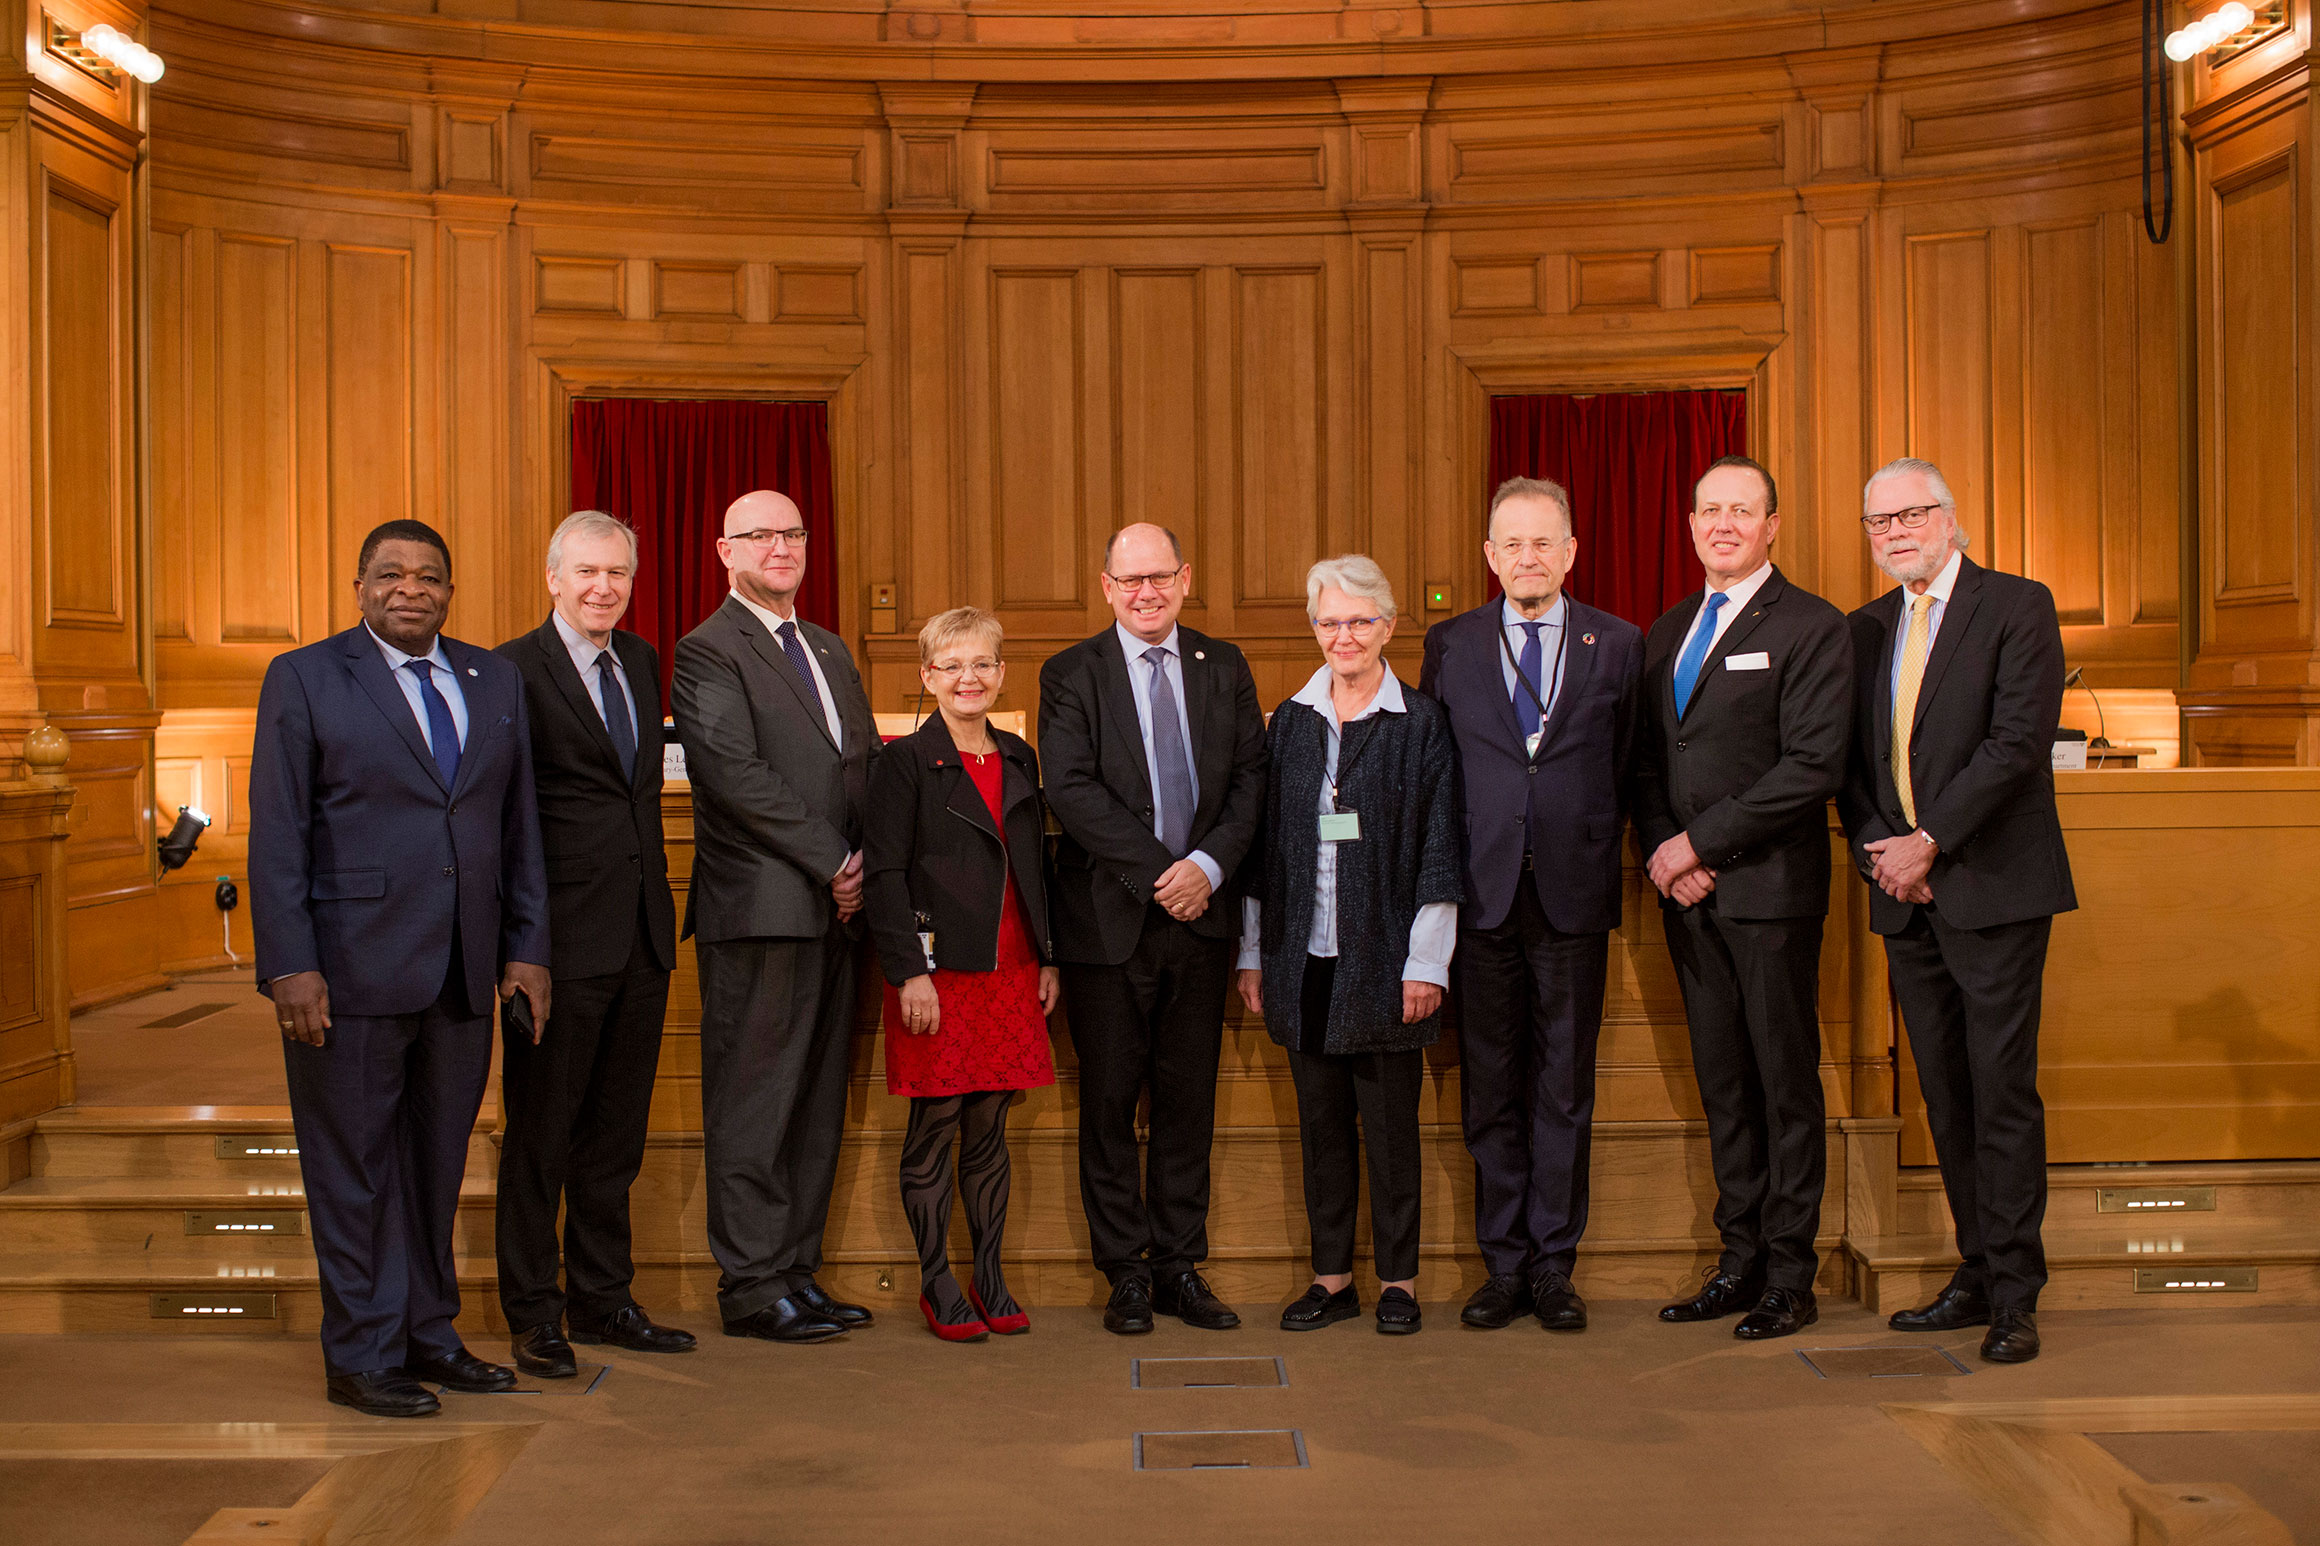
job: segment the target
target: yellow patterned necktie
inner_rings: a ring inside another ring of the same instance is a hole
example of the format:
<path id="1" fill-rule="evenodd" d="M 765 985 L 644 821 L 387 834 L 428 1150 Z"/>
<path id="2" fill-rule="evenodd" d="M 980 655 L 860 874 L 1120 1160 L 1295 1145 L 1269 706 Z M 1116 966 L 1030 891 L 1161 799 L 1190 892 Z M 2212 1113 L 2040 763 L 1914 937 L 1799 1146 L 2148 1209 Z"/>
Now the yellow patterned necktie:
<path id="1" fill-rule="evenodd" d="M 1930 610 L 1935 598 L 1929 593 L 1911 599 L 1911 615 L 1900 664 L 1893 705 L 1891 767 L 1901 807 L 1913 830 L 1917 825 L 1910 755 L 1915 716 L 1929 648 L 1930 630 Z"/>

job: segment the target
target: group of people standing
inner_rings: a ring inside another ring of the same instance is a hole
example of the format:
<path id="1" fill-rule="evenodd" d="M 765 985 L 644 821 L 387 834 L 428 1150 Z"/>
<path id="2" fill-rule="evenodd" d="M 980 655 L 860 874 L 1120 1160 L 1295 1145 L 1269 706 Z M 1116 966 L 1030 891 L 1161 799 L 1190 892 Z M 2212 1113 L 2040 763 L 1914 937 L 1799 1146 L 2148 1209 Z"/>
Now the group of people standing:
<path id="1" fill-rule="evenodd" d="M 2074 905 L 2048 766 L 2064 674 L 2055 610 L 2044 586 L 1975 566 L 1939 470 L 1905 458 L 1869 480 L 1862 519 L 1874 561 L 1902 585 L 1847 618 L 1778 572 L 1776 485 L 1756 462 L 1727 456 L 1698 480 L 1690 526 L 1708 582 L 1645 632 L 1564 592 L 1578 544 L 1561 487 L 1512 478 L 1492 495 L 1483 553 L 1504 594 L 1428 631 L 1414 689 L 1385 660 L 1400 619 L 1388 576 L 1360 554 L 1315 563 L 1306 585 L 1320 668 L 1266 719 L 1242 651 L 1180 622 L 1192 575 L 1173 533 L 1139 524 L 1112 535 L 1099 581 L 1116 621 L 1040 671 L 1038 750 L 989 722 L 1007 675 L 1000 620 L 972 606 L 934 615 L 918 639 L 932 715 L 885 745 L 843 641 L 795 614 L 808 556 L 798 506 L 770 490 L 734 501 L 717 544 L 732 594 L 676 647 L 671 705 L 693 792 L 695 857 L 683 926 L 698 950 L 707 1208 L 724 1332 L 788 1343 L 835 1339 L 874 1319 L 817 1282 L 843 1127 L 859 955 L 867 943 L 885 980 L 885 1080 L 910 1105 L 898 1182 L 921 1259 L 920 1314 L 946 1342 L 1028 1330 L 1003 1268 L 1010 1101 L 1055 1079 L 1046 1021 L 1064 1003 L 1077 1056 L 1080 1191 L 1111 1332 L 1240 1324 L 1203 1276 L 1223 1020 L 1233 990 L 1285 1051 L 1296 1091 L 1314 1282 L 1279 1318 L 1293 1332 L 1355 1318 L 1356 1198 L 1367 1165 L 1378 1332 L 1419 1330 L 1422 1057 L 1456 1007 L 1463 1131 L 1476 1166 L 1475 1232 L 1487 1275 L 1460 1312 L 1468 1327 L 1586 1327 L 1573 1272 L 1586 1226 L 1596 1053 L 1630 820 L 1661 901 L 1710 1134 L 1722 1255 L 1664 1321 L 1738 1317 L 1741 1338 L 1781 1337 L 1813 1323 L 1826 1146 L 1817 991 L 1834 796 L 1913 1045 L 1963 1261 L 1933 1304 L 1892 1318 L 1905 1330 L 1987 1325 L 1986 1358 L 2035 1357 L 2045 1173 L 2035 1034 L 2050 917 Z M 677 931 L 660 830 L 662 716 L 654 651 L 618 624 L 637 574 L 635 535 L 606 513 L 576 513 L 549 545 L 549 620 L 491 653 L 443 638 L 451 558 L 431 528 L 392 521 L 362 546 L 358 628 L 278 658 L 265 680 L 252 773 L 252 891 L 261 983 L 277 1005 L 320 1268 L 330 1399 L 385 1416 L 436 1411 L 428 1389 L 502 1390 L 516 1377 L 460 1345 L 450 1231 L 498 1000 L 505 1003 L 498 1286 L 519 1369 L 569 1376 L 577 1341 L 667 1353 L 694 1345 L 634 1302 L 626 1193 L 638 1175 Z M 957 1280 L 947 1235 L 956 1197 L 972 1234 L 972 1272 Z"/>

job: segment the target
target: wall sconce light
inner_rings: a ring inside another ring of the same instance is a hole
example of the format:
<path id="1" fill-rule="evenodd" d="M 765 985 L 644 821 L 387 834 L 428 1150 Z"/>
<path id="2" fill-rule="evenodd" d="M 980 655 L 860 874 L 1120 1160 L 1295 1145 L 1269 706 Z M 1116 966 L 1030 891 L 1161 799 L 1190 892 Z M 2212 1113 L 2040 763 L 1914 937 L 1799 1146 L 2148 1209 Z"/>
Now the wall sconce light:
<path id="1" fill-rule="evenodd" d="M 2226 0 L 2225 5 L 2169 34 L 2164 45 L 2166 56 L 2177 62 L 2184 62 L 2219 45 L 2250 27 L 2256 19 L 2255 12 L 2240 0 Z"/>
<path id="2" fill-rule="evenodd" d="M 202 834 L 211 824 L 211 817 L 196 808 L 181 806 L 176 821 L 171 829 L 157 844 L 158 856 L 163 871 L 173 871 L 182 867 L 189 861 Z"/>
<path id="3" fill-rule="evenodd" d="M 157 81 L 165 71 L 165 65 L 160 56 L 109 24 L 100 24 L 84 31 L 79 38 L 82 46 L 114 68 L 148 85 Z"/>

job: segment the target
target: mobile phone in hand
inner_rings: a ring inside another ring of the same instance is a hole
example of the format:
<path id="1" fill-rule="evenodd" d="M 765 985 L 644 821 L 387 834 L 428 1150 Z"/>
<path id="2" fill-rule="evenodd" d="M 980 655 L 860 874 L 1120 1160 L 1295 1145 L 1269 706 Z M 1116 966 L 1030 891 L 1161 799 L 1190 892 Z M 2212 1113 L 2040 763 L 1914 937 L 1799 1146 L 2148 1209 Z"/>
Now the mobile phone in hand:
<path id="1" fill-rule="evenodd" d="M 526 1040 L 536 1044 L 539 1039 L 539 1032 L 534 1020 L 529 995 L 519 990 L 502 1002 L 503 1035 L 511 1031 L 522 1033 Z"/>

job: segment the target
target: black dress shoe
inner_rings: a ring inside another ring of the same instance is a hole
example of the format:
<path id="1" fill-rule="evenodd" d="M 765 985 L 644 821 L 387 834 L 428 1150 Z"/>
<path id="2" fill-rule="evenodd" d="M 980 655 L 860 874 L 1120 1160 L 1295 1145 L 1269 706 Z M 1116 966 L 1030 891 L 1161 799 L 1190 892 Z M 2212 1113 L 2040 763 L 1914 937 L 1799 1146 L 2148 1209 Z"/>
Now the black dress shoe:
<path id="1" fill-rule="evenodd" d="M 1140 1275 L 1128 1275 L 1114 1283 L 1101 1321 L 1107 1331 L 1122 1335 L 1136 1335 L 1150 1332 L 1154 1326 L 1150 1282 Z"/>
<path id="2" fill-rule="evenodd" d="M 1531 1302 L 1529 1285 L 1517 1274 L 1492 1275 L 1469 1299 L 1461 1313 L 1462 1324 L 1481 1329 L 1502 1329 L 1510 1325 L 1515 1318 L 1529 1310 Z"/>
<path id="3" fill-rule="evenodd" d="M 795 1291 L 794 1296 L 825 1318 L 834 1320 L 849 1329 L 869 1327 L 874 1321 L 873 1313 L 867 1306 L 834 1300 L 815 1282 L 809 1279 L 805 1286 Z"/>
<path id="4" fill-rule="evenodd" d="M 395 1418 L 414 1418 L 435 1415 L 441 1408 L 437 1397 L 398 1368 L 367 1372 L 328 1376 L 326 1387 L 328 1401 L 352 1408 L 366 1415 Z"/>
<path id="5" fill-rule="evenodd" d="M 1775 1286 L 1767 1289 L 1759 1302 L 1734 1328 L 1734 1336 L 1744 1340 L 1763 1340 L 1788 1336 L 1818 1321 L 1817 1300 L 1811 1289 L 1799 1290 Z"/>
<path id="6" fill-rule="evenodd" d="M 1660 1321 L 1671 1323 L 1688 1323 L 1716 1319 L 1751 1308 L 1763 1297 L 1764 1289 L 1761 1279 L 1746 1277 L 1711 1268 L 1701 1289 L 1693 1297 L 1663 1306 L 1658 1313 Z"/>
<path id="7" fill-rule="evenodd" d="M 513 1389 L 518 1381 L 514 1370 L 478 1359 L 461 1346 L 450 1353 L 431 1358 L 417 1359 L 406 1357 L 404 1372 L 412 1379 L 442 1385 L 446 1390 L 464 1393 L 497 1393 Z"/>
<path id="8" fill-rule="evenodd" d="M 2029 1309 L 1997 1309 L 1991 1313 L 1989 1328 L 1981 1344 L 1980 1355 L 1985 1360 L 2002 1363 L 2024 1363 L 2036 1358 L 2040 1351 L 2040 1341 L 2034 1312 Z"/>
<path id="9" fill-rule="evenodd" d="M 633 1351 L 653 1353 L 677 1353 L 694 1350 L 697 1340 L 690 1332 L 653 1323 L 642 1307 L 632 1303 L 599 1320 L 571 1314 L 571 1340 L 585 1344 L 607 1344 Z"/>
<path id="10" fill-rule="evenodd" d="M 1944 1288 L 1934 1301 L 1922 1308 L 1897 1312 L 1889 1317 L 1888 1325 L 1891 1329 L 1903 1331 L 1943 1331 L 1988 1324 L 1991 1317 L 1990 1307 L 1985 1295 L 1952 1285 Z"/>
<path id="11" fill-rule="evenodd" d="M 1421 1327 L 1421 1311 L 1415 1300 L 1405 1290 L 1390 1287 L 1382 1290 L 1375 1313 L 1376 1329 L 1380 1334 L 1403 1335 L 1416 1333 Z"/>
<path id="12" fill-rule="evenodd" d="M 1285 1308 L 1279 1318 L 1283 1331 L 1312 1331 L 1358 1316 L 1361 1307 L 1356 1289 L 1350 1284 L 1343 1289 L 1332 1292 L 1315 1282 L 1302 1297 Z"/>
<path id="13" fill-rule="evenodd" d="M 785 1297 L 758 1311 L 738 1319 L 726 1320 L 723 1324 L 724 1335 L 734 1337 L 749 1337 L 786 1343 L 816 1343 L 843 1336 L 847 1329 L 840 1323 L 822 1316 L 793 1295 Z"/>
<path id="14" fill-rule="evenodd" d="M 1156 1282 L 1153 1295 L 1153 1313 L 1176 1315 L 1187 1325 L 1206 1330 L 1231 1330 L 1241 1325 L 1237 1313 L 1215 1296 L 1197 1270 L 1187 1270 Z"/>
<path id="15" fill-rule="evenodd" d="M 1587 1312 L 1585 1302 L 1564 1274 L 1550 1271 L 1541 1275 L 1532 1285 L 1533 1311 L 1543 1327 L 1549 1331 L 1572 1332 L 1584 1330 L 1587 1324 Z"/>
<path id="16" fill-rule="evenodd" d="M 556 1323 L 551 1322 L 529 1328 L 511 1338 L 511 1350 L 516 1368 L 522 1373 L 541 1378 L 567 1378 L 576 1376 L 577 1364 L 573 1348 Z"/>

